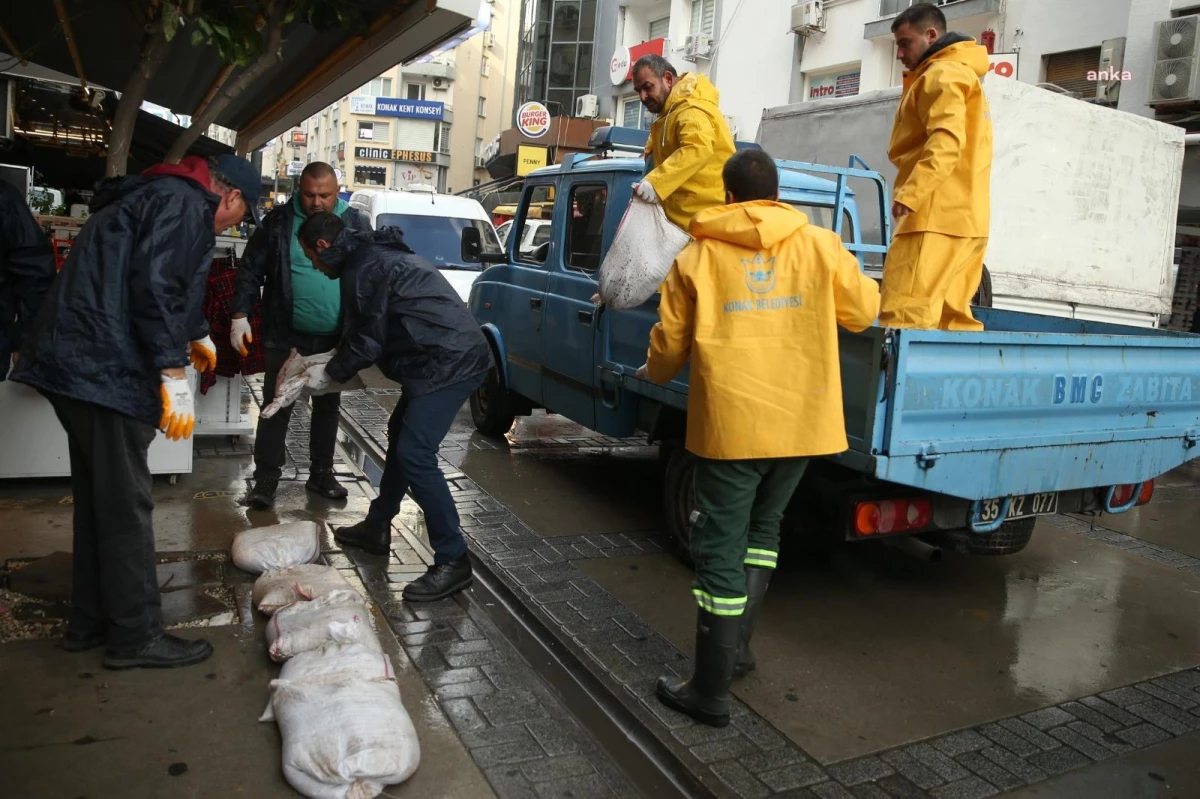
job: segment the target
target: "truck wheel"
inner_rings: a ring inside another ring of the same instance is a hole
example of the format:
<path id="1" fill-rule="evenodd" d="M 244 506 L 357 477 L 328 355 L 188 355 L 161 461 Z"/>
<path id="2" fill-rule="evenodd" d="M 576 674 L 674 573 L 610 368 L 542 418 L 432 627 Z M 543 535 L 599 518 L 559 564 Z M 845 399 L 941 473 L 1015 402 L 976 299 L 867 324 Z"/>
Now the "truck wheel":
<path id="1" fill-rule="evenodd" d="M 469 403 L 473 421 L 478 431 L 487 437 L 502 437 L 513 427 L 516 416 L 511 394 L 500 385 L 497 369 L 492 368 L 483 384 L 470 397 Z"/>
<path id="2" fill-rule="evenodd" d="M 991 308 L 993 304 L 992 284 L 989 271 L 984 265 L 982 273 L 980 285 L 973 299 L 971 304 L 978 307 Z"/>
<path id="3" fill-rule="evenodd" d="M 667 528 L 679 559 L 691 569 L 693 564 L 690 553 L 690 517 L 695 505 L 694 478 L 697 459 L 680 444 L 671 447 L 666 462 L 663 497 L 663 505 Z"/>
<path id="4" fill-rule="evenodd" d="M 1036 521 L 1035 516 L 1006 523 L 994 532 L 981 534 L 972 532 L 968 529 L 952 531 L 948 534 L 957 551 L 972 555 L 991 556 L 999 556 L 1016 554 L 1026 548 L 1030 542 Z"/>

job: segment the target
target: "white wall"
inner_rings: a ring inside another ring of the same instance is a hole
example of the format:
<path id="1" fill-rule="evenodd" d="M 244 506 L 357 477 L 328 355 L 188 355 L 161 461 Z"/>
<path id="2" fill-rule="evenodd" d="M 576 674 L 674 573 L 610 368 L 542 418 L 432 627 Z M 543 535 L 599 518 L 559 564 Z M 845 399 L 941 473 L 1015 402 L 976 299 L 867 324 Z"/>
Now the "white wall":
<path id="1" fill-rule="evenodd" d="M 790 16 L 791 3 L 785 0 L 719 0 L 716 38 L 719 43 L 713 61 L 706 65 L 721 95 L 721 107 L 724 114 L 731 117 L 738 128 L 738 138 L 750 141 L 755 139 L 764 108 L 786 103 L 789 95 L 794 47 L 794 35 L 791 31 Z"/>
<path id="2" fill-rule="evenodd" d="M 1132 0 L 1057 0 L 1051 3 L 1044 0 L 1007 0 L 1002 25 L 995 28 L 998 34 L 996 50 L 1003 53 L 1019 49 L 1018 80 L 1036 84 L 1044 79 L 1043 57 L 1049 54 L 1099 46 L 1104 40 L 1125 36 L 1129 26 Z"/>

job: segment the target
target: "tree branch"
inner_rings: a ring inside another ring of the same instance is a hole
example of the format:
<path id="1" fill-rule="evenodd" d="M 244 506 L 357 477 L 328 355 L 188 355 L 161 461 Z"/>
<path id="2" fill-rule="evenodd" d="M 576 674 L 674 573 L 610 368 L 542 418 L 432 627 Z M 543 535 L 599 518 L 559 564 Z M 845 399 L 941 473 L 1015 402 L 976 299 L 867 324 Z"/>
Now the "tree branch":
<path id="1" fill-rule="evenodd" d="M 115 114 L 109 139 L 106 163 L 106 176 L 112 177 L 121 176 L 126 173 L 128 158 L 137 117 L 151 81 L 172 47 L 160 24 L 151 23 L 145 38 L 138 63 L 124 85 Z"/>

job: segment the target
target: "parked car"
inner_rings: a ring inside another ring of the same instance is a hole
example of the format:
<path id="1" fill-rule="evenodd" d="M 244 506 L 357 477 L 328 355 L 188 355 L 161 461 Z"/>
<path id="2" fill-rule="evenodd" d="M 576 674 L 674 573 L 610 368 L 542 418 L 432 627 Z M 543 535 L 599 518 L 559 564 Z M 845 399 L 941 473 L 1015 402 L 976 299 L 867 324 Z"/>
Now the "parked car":
<path id="1" fill-rule="evenodd" d="M 538 247 L 550 241 L 551 231 L 551 222 L 547 220 L 526 220 L 523 227 L 520 241 L 517 246 L 520 253 L 531 253 Z M 501 244 L 507 247 L 507 240 L 514 223 L 512 219 L 499 227 L 497 231 Z"/>
<path id="2" fill-rule="evenodd" d="M 349 204 L 367 214 L 375 230 L 385 227 L 400 227 L 407 243 L 414 251 L 434 264 L 449 281 L 464 301 L 469 301 L 471 289 L 481 270 L 479 263 L 467 263 L 461 257 L 462 230 L 470 227 L 479 231 L 485 252 L 502 252 L 500 241 L 487 213 L 479 202 L 473 199 L 419 190 L 372 189 L 353 192 Z"/>

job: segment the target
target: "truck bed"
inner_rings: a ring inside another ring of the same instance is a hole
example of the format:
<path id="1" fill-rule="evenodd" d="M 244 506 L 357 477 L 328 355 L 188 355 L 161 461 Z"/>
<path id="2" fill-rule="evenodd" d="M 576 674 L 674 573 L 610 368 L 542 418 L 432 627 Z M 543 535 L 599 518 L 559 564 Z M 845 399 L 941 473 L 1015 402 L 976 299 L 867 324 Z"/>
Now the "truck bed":
<path id="1" fill-rule="evenodd" d="M 853 469 L 889 481 L 968 500 L 1146 482 L 1200 455 L 1200 336 L 988 309 L 974 309 L 987 330 L 977 333 L 871 328 L 858 335 L 842 331 L 840 339 L 845 418 L 851 448 L 836 459 Z M 687 372 L 664 388 L 635 377 L 657 314 L 646 305 L 634 311 L 610 314 L 604 325 L 605 353 L 600 371 L 629 392 L 686 411 Z"/>

